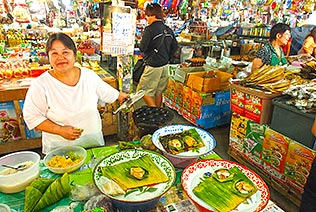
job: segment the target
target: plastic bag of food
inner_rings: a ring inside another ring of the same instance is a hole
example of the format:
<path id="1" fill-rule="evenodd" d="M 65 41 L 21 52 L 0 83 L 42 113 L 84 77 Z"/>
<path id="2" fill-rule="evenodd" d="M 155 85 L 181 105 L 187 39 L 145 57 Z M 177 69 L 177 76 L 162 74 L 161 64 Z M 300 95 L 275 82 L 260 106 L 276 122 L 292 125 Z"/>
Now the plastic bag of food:
<path id="1" fill-rule="evenodd" d="M 87 184 L 85 185 L 75 185 L 71 191 L 70 199 L 73 201 L 83 201 L 87 200 L 96 195 L 99 195 L 100 193 L 94 184 Z"/>

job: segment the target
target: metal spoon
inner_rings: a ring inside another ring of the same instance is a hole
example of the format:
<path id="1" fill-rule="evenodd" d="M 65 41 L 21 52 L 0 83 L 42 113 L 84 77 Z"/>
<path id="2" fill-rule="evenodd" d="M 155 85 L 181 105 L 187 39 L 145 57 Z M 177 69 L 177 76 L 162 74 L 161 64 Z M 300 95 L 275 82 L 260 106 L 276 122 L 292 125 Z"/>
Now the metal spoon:
<path id="1" fill-rule="evenodd" d="M 18 171 L 24 170 L 26 167 L 26 165 L 24 164 L 22 164 L 18 166 L 13 166 L 4 164 L 1 166 L 8 168 L 14 169 Z"/>

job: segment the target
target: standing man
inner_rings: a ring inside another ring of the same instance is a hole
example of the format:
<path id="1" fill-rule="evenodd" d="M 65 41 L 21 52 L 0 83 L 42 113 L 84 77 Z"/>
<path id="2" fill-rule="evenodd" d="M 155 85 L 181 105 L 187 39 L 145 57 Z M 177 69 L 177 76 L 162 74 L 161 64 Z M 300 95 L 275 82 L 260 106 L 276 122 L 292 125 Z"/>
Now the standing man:
<path id="1" fill-rule="evenodd" d="M 172 58 L 177 49 L 178 45 L 173 32 L 169 27 L 164 24 L 163 19 L 164 17 L 162 7 L 157 3 L 149 3 L 146 7 L 145 12 L 148 25 L 144 30 L 142 38 L 139 46 L 143 56 L 146 66 L 138 84 L 137 90 L 144 90 L 145 94 L 143 98 L 147 105 L 148 106 L 157 107 L 161 107 L 162 103 L 162 92 L 166 89 L 168 81 L 168 74 L 167 65 Z"/>

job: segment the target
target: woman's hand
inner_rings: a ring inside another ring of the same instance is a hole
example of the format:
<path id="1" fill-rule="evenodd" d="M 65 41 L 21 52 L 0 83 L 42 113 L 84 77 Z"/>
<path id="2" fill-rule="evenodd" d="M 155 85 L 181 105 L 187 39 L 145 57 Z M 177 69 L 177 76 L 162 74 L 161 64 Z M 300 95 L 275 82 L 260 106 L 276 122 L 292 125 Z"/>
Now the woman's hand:
<path id="1" fill-rule="evenodd" d="M 82 129 L 76 128 L 72 126 L 62 126 L 60 131 L 59 135 L 66 139 L 70 140 L 74 140 L 79 138 L 81 135 L 83 131 Z"/>
<path id="2" fill-rule="evenodd" d="M 122 103 L 129 97 L 129 94 L 128 94 L 121 92 L 120 91 L 118 98 L 119 102 Z"/>

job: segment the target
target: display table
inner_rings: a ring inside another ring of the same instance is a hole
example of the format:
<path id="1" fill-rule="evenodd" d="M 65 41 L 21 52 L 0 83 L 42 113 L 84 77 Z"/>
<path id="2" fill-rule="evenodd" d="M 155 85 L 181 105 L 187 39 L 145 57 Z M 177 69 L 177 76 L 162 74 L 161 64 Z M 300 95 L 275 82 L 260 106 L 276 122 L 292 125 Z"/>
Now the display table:
<path id="1" fill-rule="evenodd" d="M 179 211 L 183 211 L 184 206 L 186 210 L 191 208 L 191 211 L 198 211 L 188 198 L 181 188 L 181 179 L 182 169 L 176 169 L 176 181 L 174 185 L 166 194 L 161 197 L 160 201 L 154 209 L 150 210 L 150 212 L 161 211 L 161 208 L 164 208 L 164 211 L 171 211 L 175 212 Z M 96 164 L 98 160 L 99 160 L 112 154 L 119 151 L 119 148 L 116 146 L 106 146 L 104 147 L 94 148 L 87 150 L 87 158 L 84 164 L 81 169 L 69 174 L 70 180 L 72 183 L 72 185 L 85 185 L 93 182 L 92 177 L 93 168 L 92 170 L 91 165 Z M 0 203 L 4 203 L 10 206 L 12 210 L 19 211 L 23 211 L 24 205 L 24 191 L 18 193 L 12 194 L 5 194 L 0 192 Z M 49 211 L 59 206 L 69 206 L 72 202 L 69 197 L 65 197 L 65 198 L 54 204 L 42 210 L 43 211 Z M 54 174 L 48 170 L 42 162 L 40 164 L 40 173 L 41 177 L 46 178 L 55 178 L 61 175 Z M 279 212 L 284 211 L 271 201 L 270 200 L 264 211 L 268 212 L 269 211 Z M 215 159 L 220 160 L 221 158 L 216 153 L 212 151 L 211 153 L 200 159 Z M 83 210 L 83 203 L 79 203 L 74 210 L 79 212 Z"/>

